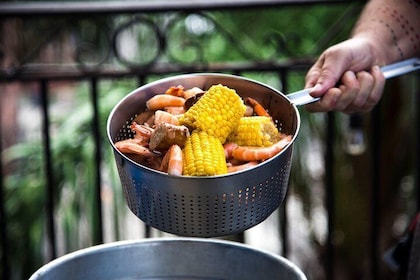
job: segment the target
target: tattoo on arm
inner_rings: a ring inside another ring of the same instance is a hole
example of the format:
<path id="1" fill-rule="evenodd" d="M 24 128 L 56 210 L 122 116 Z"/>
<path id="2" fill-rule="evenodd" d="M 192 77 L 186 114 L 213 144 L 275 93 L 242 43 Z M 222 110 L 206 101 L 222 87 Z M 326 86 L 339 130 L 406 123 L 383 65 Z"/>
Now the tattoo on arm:
<path id="1" fill-rule="evenodd" d="M 378 11 L 386 16 L 382 19 L 378 19 L 377 21 L 384 25 L 389 31 L 395 48 L 396 48 L 401 58 L 404 58 L 404 53 L 399 42 L 400 37 L 405 37 L 409 40 L 411 47 L 415 53 L 419 53 L 420 49 L 420 35 L 418 30 L 416 30 L 408 18 L 395 9 L 388 7 L 383 7 Z M 419 9 L 419 4 L 420 0 L 409 0 L 410 5 L 413 5 L 413 8 Z M 389 19 L 390 22 L 385 21 L 385 19 Z"/>
<path id="2" fill-rule="evenodd" d="M 382 20 L 379 20 L 379 22 L 383 24 L 388 29 L 392 36 L 394 46 L 397 50 L 399 54 L 401 59 L 405 58 L 404 57 L 404 54 L 402 50 L 399 46 L 398 44 L 398 40 L 396 35 L 392 27 L 386 22 Z"/>

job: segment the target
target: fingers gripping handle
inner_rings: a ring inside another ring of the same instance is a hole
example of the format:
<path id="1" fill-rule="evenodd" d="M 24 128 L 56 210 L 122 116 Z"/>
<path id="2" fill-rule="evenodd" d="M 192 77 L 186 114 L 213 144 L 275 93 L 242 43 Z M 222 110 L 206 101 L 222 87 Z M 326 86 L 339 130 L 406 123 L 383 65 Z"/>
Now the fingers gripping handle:
<path id="1" fill-rule="evenodd" d="M 399 62 L 387 65 L 382 67 L 381 70 L 386 80 L 398 76 L 420 69 L 420 58 L 412 58 L 405 60 Z M 292 103 L 298 106 L 303 105 L 309 104 L 320 100 L 320 97 L 313 97 L 309 94 L 312 88 L 308 88 L 286 95 Z"/>

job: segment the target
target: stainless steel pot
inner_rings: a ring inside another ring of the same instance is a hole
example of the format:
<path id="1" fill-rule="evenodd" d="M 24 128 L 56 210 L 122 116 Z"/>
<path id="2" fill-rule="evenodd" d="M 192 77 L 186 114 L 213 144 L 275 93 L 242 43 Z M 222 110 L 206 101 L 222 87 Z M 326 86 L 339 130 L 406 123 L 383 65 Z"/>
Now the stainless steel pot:
<path id="1" fill-rule="evenodd" d="M 228 241 L 192 238 L 160 238 L 158 239 L 148 239 L 140 241 L 123 241 L 100 245 L 74 252 L 59 258 L 45 265 L 33 274 L 29 280 L 98 280 L 119 280 L 140 279 L 147 280 L 180 279 L 184 280 L 203 279 L 239 279 L 243 280 L 256 279 L 275 280 L 273 279 L 306 280 L 305 276 L 298 267 L 283 257 L 267 252 L 255 249 L 243 244 Z"/>

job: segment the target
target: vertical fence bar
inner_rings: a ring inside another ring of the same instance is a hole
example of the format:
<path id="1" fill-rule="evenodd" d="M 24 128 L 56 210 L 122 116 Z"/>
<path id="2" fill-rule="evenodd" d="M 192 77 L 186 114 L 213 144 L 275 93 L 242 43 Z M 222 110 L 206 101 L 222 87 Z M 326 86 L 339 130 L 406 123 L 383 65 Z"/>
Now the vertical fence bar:
<path id="1" fill-rule="evenodd" d="M 49 259 L 55 259 L 57 255 L 56 237 L 54 215 L 54 203 L 55 197 L 54 182 L 52 165 L 52 161 L 51 138 L 49 126 L 50 122 L 49 115 L 48 88 L 48 84 L 47 80 L 43 79 L 40 82 L 41 105 L 42 115 L 43 117 L 42 130 L 44 153 L 45 162 L 46 184 L 46 200 L 45 204 L 46 210 L 46 219 L 47 235 L 49 255 Z"/>
<path id="2" fill-rule="evenodd" d="M 378 279 L 378 273 L 379 229 L 380 224 L 379 217 L 379 213 L 380 180 L 381 146 L 381 133 L 380 122 L 380 118 L 381 106 L 376 106 L 372 112 L 372 123 L 371 127 L 372 131 L 371 143 L 374 143 L 371 145 L 372 153 L 372 177 L 371 196 L 370 219 L 371 223 L 369 240 L 370 242 L 370 274 L 372 280 Z"/>
<path id="3" fill-rule="evenodd" d="M 101 163 L 102 159 L 101 154 L 101 134 L 99 130 L 100 125 L 100 116 L 98 102 L 98 82 L 96 78 L 91 78 L 90 82 L 91 86 L 91 101 L 93 110 L 92 125 L 92 129 L 94 140 L 95 149 L 94 153 L 95 179 L 95 195 L 94 202 L 96 207 L 96 211 L 93 218 L 94 224 L 93 231 L 93 240 L 94 244 L 99 244 L 103 243 L 103 218 L 102 211 L 101 188 Z"/>
<path id="4" fill-rule="evenodd" d="M 282 252 L 283 256 L 287 257 L 289 254 L 288 233 L 288 226 L 287 211 L 288 195 L 286 195 L 280 210 L 280 218 L 281 232 L 280 232 L 282 243 Z M 289 88 L 288 83 L 288 72 L 284 70 L 280 70 L 279 73 L 279 79 L 282 83 L 282 91 L 287 93 Z"/>
<path id="5" fill-rule="evenodd" d="M 416 160 L 415 161 L 415 177 L 416 183 L 415 181 L 416 193 L 416 197 L 417 211 L 420 211 L 420 129 L 418 124 L 420 124 L 420 108 L 416 105 L 420 104 L 420 75 L 417 75 L 414 81 L 415 85 L 414 84 L 414 104 L 416 104 L 415 109 L 415 122 L 413 123 L 417 124 L 414 128 L 416 132 L 415 149 Z M 416 88 L 418 92 L 415 92 Z"/>
<path id="6" fill-rule="evenodd" d="M 325 160 L 325 164 L 326 176 L 325 180 L 326 188 L 326 202 L 325 200 L 328 215 L 327 220 L 327 227 L 326 257 L 326 279 L 330 280 L 334 279 L 335 270 L 334 253 L 334 240 L 335 218 L 335 201 L 334 178 L 334 148 L 335 126 L 335 112 L 328 112 L 326 117 L 327 117 L 326 143 Z"/>
<path id="7" fill-rule="evenodd" d="M 8 260 L 8 255 L 9 251 L 8 246 L 7 223 L 7 218 L 6 216 L 5 205 L 4 188 L 3 163 L 1 155 L 0 158 L 0 221 L 1 255 L 1 259 L 2 269 L 1 271 L 2 279 L 10 279 L 10 268 Z M 0 152 L 2 152 L 2 136 L 1 119 L 0 122 Z M 0 98 L 0 102 L 4 99 Z M 0 104 L 0 108 L 2 108 L 1 103 Z"/>

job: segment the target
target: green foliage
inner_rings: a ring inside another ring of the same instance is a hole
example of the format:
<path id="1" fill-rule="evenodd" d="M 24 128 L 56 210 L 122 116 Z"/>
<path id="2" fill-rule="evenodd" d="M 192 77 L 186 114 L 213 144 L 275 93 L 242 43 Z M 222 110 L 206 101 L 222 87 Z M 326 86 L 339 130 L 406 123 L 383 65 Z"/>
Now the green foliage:
<path id="1" fill-rule="evenodd" d="M 99 125 L 102 136 L 103 159 L 107 163 L 113 162 L 113 157 L 105 136 L 107 118 L 112 108 L 133 86 L 123 82 L 116 84 L 107 83 L 102 86 L 99 103 L 101 120 L 99 124 L 92 124 L 92 108 L 89 99 L 88 89 L 85 84 L 75 88 L 76 97 L 74 107 L 71 112 L 64 115 L 53 115 L 51 127 L 52 135 L 52 148 L 53 176 L 56 199 L 55 207 L 57 218 L 58 240 L 64 251 L 68 252 L 92 245 L 91 233 L 83 233 L 82 228 L 89 224 L 93 224 L 96 211 L 93 207 L 95 178 L 94 146 L 92 134 L 92 125 Z M 15 270 L 29 273 L 42 264 L 43 239 L 46 237 L 44 211 L 46 193 L 45 162 L 41 139 L 14 145 L 2 153 L 5 164 L 12 167 L 14 171 L 5 178 L 6 192 L 5 206 L 8 220 L 8 234 L 15 241 L 10 243 L 10 261 Z M 110 186 L 119 186 L 113 164 L 107 164 L 102 167 L 105 174 L 110 174 L 105 180 L 111 180 Z"/>
<path id="2" fill-rule="evenodd" d="M 231 12 L 220 11 L 209 13 L 180 15 L 170 19 L 168 46 L 173 59 L 185 63 L 205 61 L 205 62 L 254 60 L 259 62 L 264 61 L 276 60 L 294 57 L 308 57 L 316 55 L 326 47 L 347 37 L 354 23 L 355 15 L 359 12 L 360 4 L 343 6 L 343 5 L 285 7 L 280 9 L 242 10 Z M 331 38 L 326 42 L 324 37 L 327 33 Z"/>

